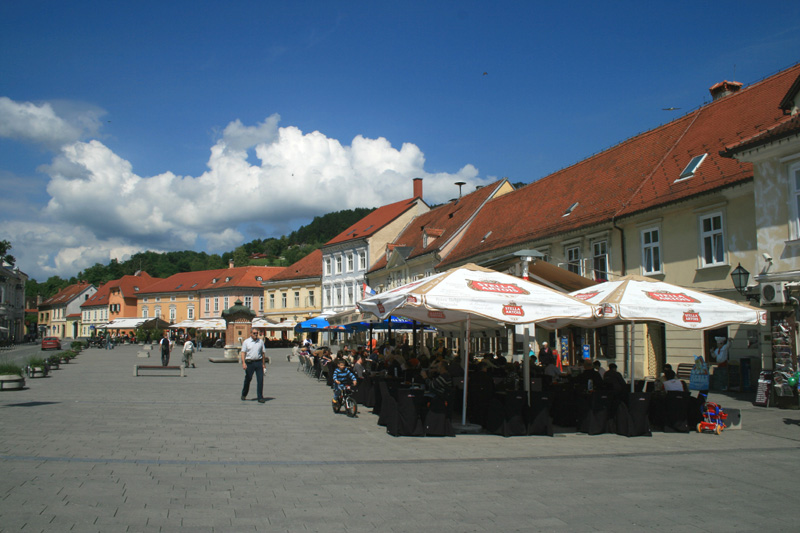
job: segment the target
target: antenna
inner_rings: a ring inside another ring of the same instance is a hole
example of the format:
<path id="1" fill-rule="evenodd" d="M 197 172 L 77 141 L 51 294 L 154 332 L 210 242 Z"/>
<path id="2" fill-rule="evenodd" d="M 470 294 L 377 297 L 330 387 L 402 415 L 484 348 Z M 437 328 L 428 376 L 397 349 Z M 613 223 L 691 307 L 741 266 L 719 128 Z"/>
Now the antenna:
<path id="1" fill-rule="evenodd" d="M 459 188 L 459 198 L 461 198 L 462 194 L 462 188 L 466 183 L 467 182 L 460 181 L 459 182 L 455 182 L 455 186 L 456 184 Z"/>

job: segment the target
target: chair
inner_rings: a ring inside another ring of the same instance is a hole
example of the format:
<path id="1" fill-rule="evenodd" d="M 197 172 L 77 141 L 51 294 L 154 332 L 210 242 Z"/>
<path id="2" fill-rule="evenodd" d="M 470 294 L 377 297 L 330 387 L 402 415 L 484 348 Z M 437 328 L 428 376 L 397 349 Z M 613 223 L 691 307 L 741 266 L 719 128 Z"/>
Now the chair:
<path id="1" fill-rule="evenodd" d="M 396 436 L 424 436 L 423 413 L 424 398 L 422 389 L 416 389 L 402 388 L 397 390 L 397 412 L 398 416 Z M 390 428 L 387 423 L 387 430 Z"/>
<path id="2" fill-rule="evenodd" d="M 616 434 L 623 435 L 628 437 L 641 436 L 652 436 L 648 415 L 650 407 L 651 394 L 640 392 L 638 393 L 630 393 L 627 397 L 627 401 L 621 401 L 617 404 L 616 417 Z"/>
<path id="3" fill-rule="evenodd" d="M 578 431 L 592 435 L 602 434 L 607 432 L 610 418 L 610 409 L 612 402 L 613 391 L 595 391 L 588 395 L 581 395 L 579 402 L 581 406 L 579 409 L 579 419 L 577 425 Z"/>
<path id="4" fill-rule="evenodd" d="M 425 436 L 455 436 L 455 432 L 452 423 L 452 412 L 448 403 L 445 399 L 439 397 L 429 398 L 427 411 L 424 420 Z"/>
<path id="5" fill-rule="evenodd" d="M 553 400 L 551 406 L 552 419 L 554 425 L 562 427 L 575 427 L 577 418 L 576 411 L 577 407 L 575 393 L 572 389 L 559 387 L 553 391 L 552 396 Z"/>
<path id="6" fill-rule="evenodd" d="M 667 391 L 664 406 L 664 432 L 676 432 L 685 433 L 689 431 L 688 420 L 689 394 L 682 391 Z"/>
<path id="7" fill-rule="evenodd" d="M 550 408 L 552 404 L 552 398 L 550 392 L 535 392 L 531 392 L 531 403 L 527 417 L 527 435 L 543 435 L 554 436 L 552 417 L 550 413 Z"/>
<path id="8" fill-rule="evenodd" d="M 380 392 L 379 415 L 378 425 L 385 426 L 389 434 L 398 436 L 398 425 L 399 419 L 397 402 L 391 393 L 386 382 L 382 380 L 378 384 Z"/>
<path id="9" fill-rule="evenodd" d="M 526 392 L 522 391 L 509 391 L 504 394 L 499 394 L 494 397 L 490 403 L 489 411 L 487 417 L 487 431 L 505 437 L 527 435 L 528 431 L 526 418 L 527 404 Z"/>

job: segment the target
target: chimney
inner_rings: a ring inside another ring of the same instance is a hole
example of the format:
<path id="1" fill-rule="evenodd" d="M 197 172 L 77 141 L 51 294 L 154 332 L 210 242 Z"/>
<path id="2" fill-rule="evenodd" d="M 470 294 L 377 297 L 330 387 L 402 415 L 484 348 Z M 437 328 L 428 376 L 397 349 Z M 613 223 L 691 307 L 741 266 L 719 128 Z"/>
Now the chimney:
<path id="1" fill-rule="evenodd" d="M 714 101 L 734 93 L 740 90 L 743 84 L 739 82 L 734 81 L 730 81 L 725 80 L 712 86 L 709 90 L 711 94 Z"/>
<path id="2" fill-rule="evenodd" d="M 417 198 L 422 199 L 423 191 L 422 182 L 422 178 L 413 178 L 413 198 Z"/>
<path id="3" fill-rule="evenodd" d="M 233 259 L 230 259 L 229 262 L 229 269 L 235 268 L 234 267 L 234 263 Z"/>

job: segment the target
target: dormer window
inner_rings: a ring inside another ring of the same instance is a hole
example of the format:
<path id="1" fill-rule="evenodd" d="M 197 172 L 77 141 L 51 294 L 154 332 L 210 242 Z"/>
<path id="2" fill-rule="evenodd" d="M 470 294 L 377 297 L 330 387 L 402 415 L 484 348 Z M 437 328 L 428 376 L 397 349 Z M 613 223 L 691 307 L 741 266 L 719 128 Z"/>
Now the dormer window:
<path id="1" fill-rule="evenodd" d="M 707 154 L 703 154 L 698 156 L 693 157 L 689 163 L 683 171 L 675 181 L 679 181 L 687 179 L 693 177 L 697 169 L 703 161 L 706 158 Z"/>
<path id="2" fill-rule="evenodd" d="M 218 280 L 219 279 L 216 278 L 212 279 L 212 284 L 215 284 Z"/>
<path id="3" fill-rule="evenodd" d="M 231 277 L 226 277 L 225 281 L 226 283 L 230 281 L 233 278 Z"/>
<path id="4" fill-rule="evenodd" d="M 134 286 L 134 291 L 137 292 L 140 290 L 138 286 Z"/>
<path id="5" fill-rule="evenodd" d="M 579 204 L 579 202 L 576 202 L 571 205 L 570 205 L 562 216 L 563 217 L 569 216 Z"/>
<path id="6" fill-rule="evenodd" d="M 429 238 L 427 233 L 423 233 L 422 240 L 422 247 L 427 249 Z"/>
<path id="7" fill-rule="evenodd" d="M 263 278 L 260 276 L 256 276 L 256 281 L 262 281 Z"/>

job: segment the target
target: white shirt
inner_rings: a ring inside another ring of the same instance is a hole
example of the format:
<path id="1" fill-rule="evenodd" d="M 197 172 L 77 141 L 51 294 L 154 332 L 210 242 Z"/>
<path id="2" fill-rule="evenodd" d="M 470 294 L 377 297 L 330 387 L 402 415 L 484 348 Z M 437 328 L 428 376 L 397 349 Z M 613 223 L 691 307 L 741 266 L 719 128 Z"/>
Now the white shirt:
<path id="1" fill-rule="evenodd" d="M 260 339 L 254 340 L 251 336 L 242 343 L 241 353 L 245 353 L 245 360 L 250 361 L 262 360 L 262 353 L 264 349 L 263 343 Z"/>
<path id="2" fill-rule="evenodd" d="M 193 352 L 194 350 L 194 346 L 191 340 L 187 340 L 184 345 L 183 350 L 183 352 Z"/>
<path id="3" fill-rule="evenodd" d="M 684 390 L 682 382 L 676 378 L 674 379 L 664 381 L 663 385 L 665 391 L 682 391 Z"/>

